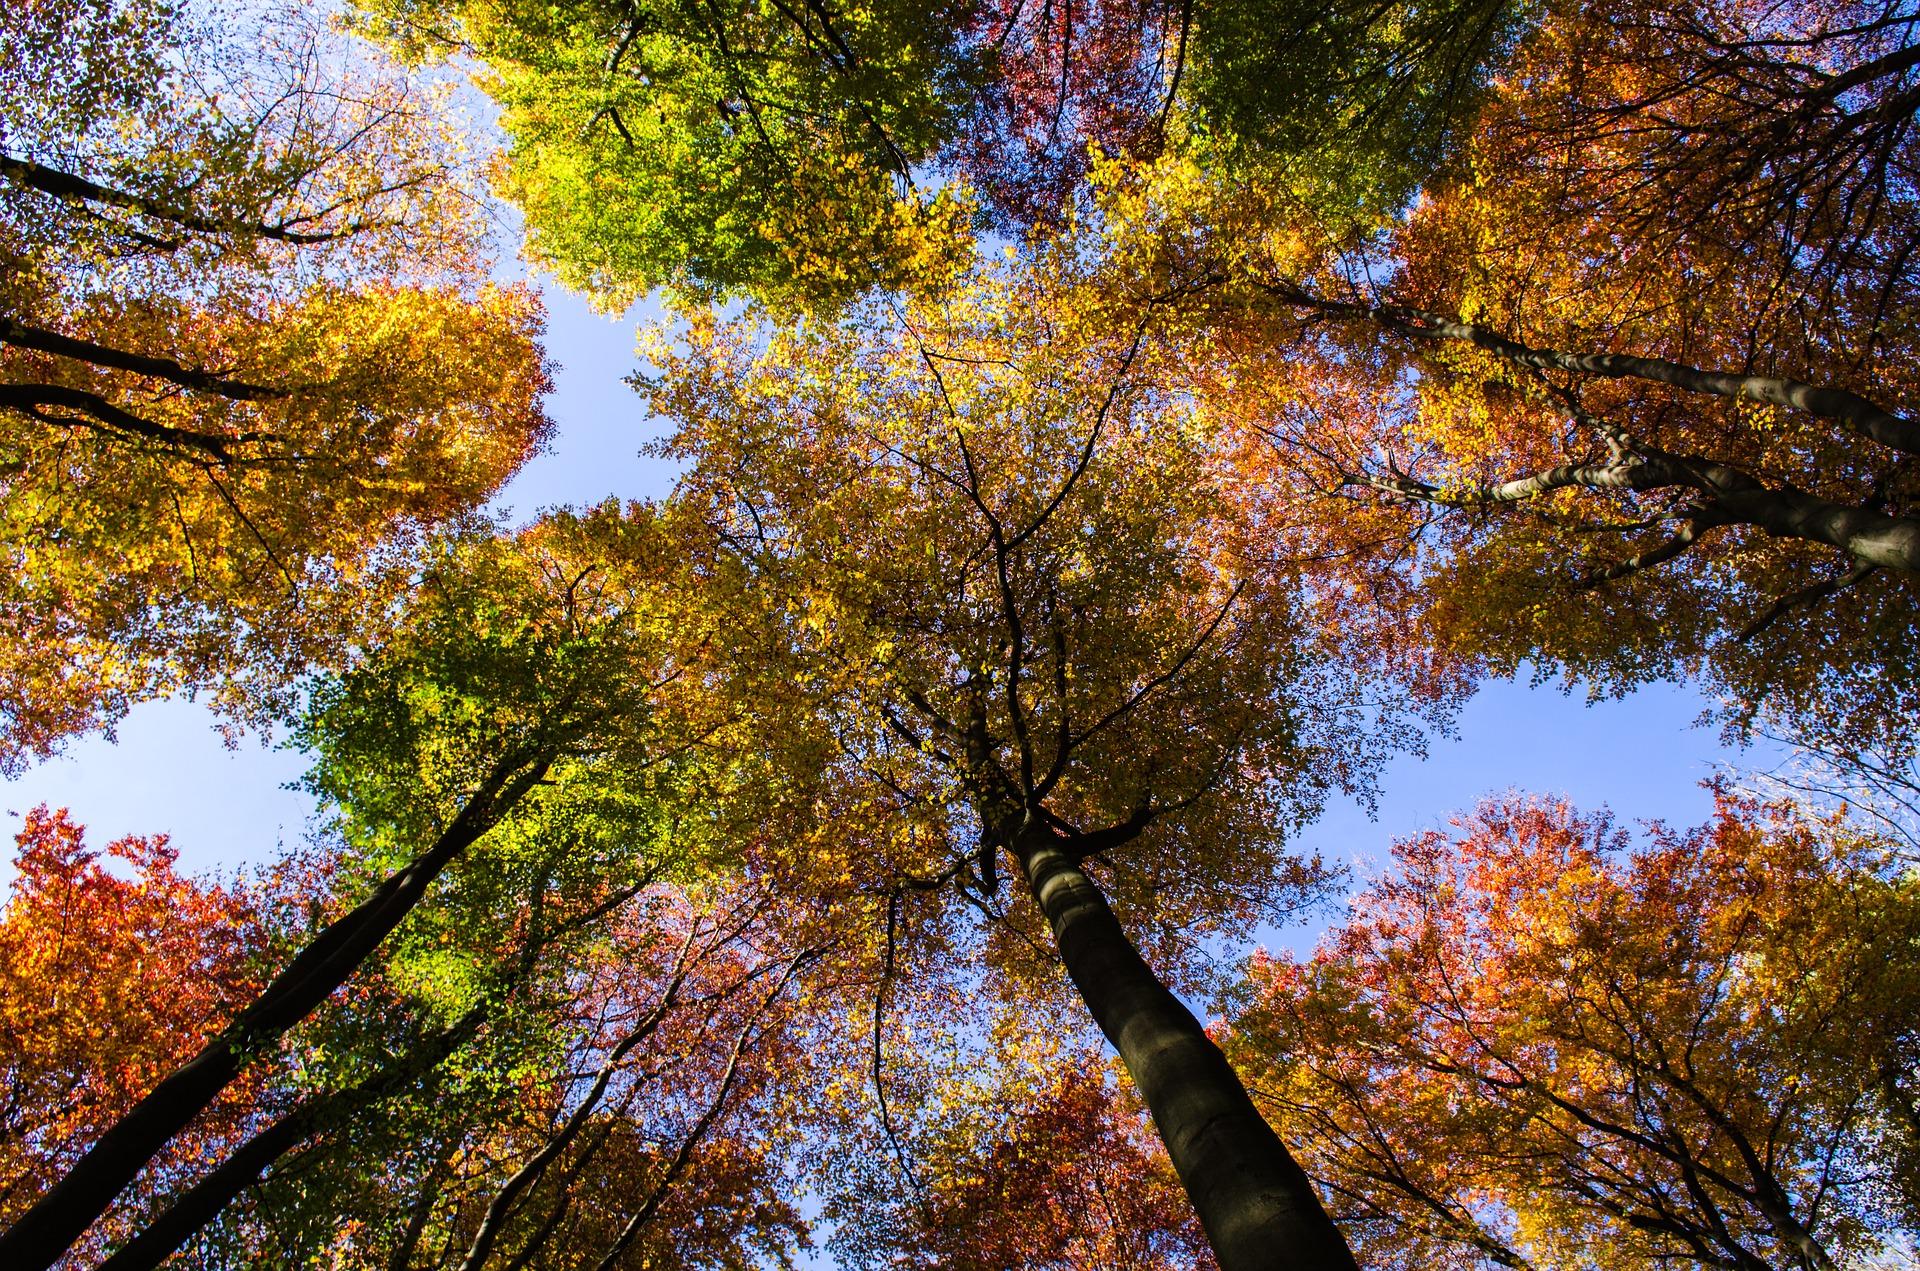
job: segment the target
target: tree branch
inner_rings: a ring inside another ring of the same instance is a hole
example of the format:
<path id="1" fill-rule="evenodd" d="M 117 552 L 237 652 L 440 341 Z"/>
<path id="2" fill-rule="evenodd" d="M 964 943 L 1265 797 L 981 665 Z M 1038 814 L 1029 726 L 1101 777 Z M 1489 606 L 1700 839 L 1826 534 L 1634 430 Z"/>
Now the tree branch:
<path id="1" fill-rule="evenodd" d="M 185 387 L 214 393 L 233 400 L 248 401 L 270 400 L 290 396 L 288 390 L 241 382 L 187 367 L 172 359 L 140 355 L 26 325 L 8 317 L 0 316 L 0 342 L 164 380 Z"/>
<path id="2" fill-rule="evenodd" d="M 1529 346 L 1489 328 L 1435 311 L 1395 304 L 1371 305 L 1327 299 L 1289 282 L 1260 282 L 1259 287 L 1290 305 L 1337 317 L 1369 320 L 1384 328 L 1416 339 L 1457 341 L 1475 345 L 1515 365 L 1617 379 L 1633 379 L 1668 385 L 1688 392 L 1738 400 L 1752 400 L 1797 409 L 1844 424 L 1858 434 L 1903 453 L 1920 454 L 1920 423 L 1903 417 L 1852 391 L 1818 386 L 1787 377 L 1736 374 L 1699 368 L 1661 359 L 1614 353 L 1570 352 Z"/>
<path id="3" fill-rule="evenodd" d="M 1876 573 L 1880 566 L 1862 562 L 1841 575 L 1814 583 L 1776 598 L 1764 611 L 1740 630 L 1735 637 L 1738 642 L 1747 643 L 1763 632 L 1781 617 L 1795 609 L 1814 605 Z"/>

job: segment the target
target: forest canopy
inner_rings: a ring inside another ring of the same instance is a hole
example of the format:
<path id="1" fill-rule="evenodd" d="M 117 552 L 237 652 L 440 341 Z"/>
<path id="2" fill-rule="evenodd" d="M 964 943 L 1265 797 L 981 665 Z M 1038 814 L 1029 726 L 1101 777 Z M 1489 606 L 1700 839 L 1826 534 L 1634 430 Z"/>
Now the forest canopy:
<path id="1" fill-rule="evenodd" d="M 357 0 L 29 0 L 0 14 L 0 768 L 13 773 L 178 695 L 301 755 L 318 816 L 303 841 L 215 878 L 189 873 L 164 833 L 89 840 L 86 806 L 28 811 L 0 921 L 0 1263 L 8 1267 L 759 1268 L 1730 1268 L 1896 1266 L 1920 1241 L 1920 765 L 1916 660 L 1920 10 L 1884 0 L 1216 4 L 1190 0 Z M 1320 855 L 1305 832 L 1335 799 L 1375 800 L 1487 681 L 1527 675 L 1597 699 L 1665 681 L 1696 693 L 1728 741 L 1789 747 L 1788 767 L 1717 777 L 1704 825 L 1636 824 L 1544 792 L 1456 790 L 1451 827 Z M 673 490 L 511 517 L 492 502 L 531 459 L 561 461 L 540 284 L 617 314 L 651 301 L 632 384 Z"/>

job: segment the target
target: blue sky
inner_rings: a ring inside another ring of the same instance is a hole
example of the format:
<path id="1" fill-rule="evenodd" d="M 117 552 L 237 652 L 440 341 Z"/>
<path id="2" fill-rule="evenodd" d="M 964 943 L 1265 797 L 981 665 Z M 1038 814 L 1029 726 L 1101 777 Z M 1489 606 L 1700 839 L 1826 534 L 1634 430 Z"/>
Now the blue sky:
<path id="1" fill-rule="evenodd" d="M 1455 737 L 1437 740 L 1426 760 L 1398 759 L 1387 773 L 1377 822 L 1349 802 L 1332 806 L 1301 843 L 1365 874 L 1392 838 L 1444 823 L 1447 812 L 1470 805 L 1483 794 L 1512 788 L 1569 796 L 1585 806 L 1607 803 L 1621 817 L 1697 822 L 1711 807 L 1698 783 L 1733 755 L 1719 747 L 1714 731 L 1691 726 L 1705 704 L 1689 689 L 1658 685 L 1621 700 L 1593 704 L 1552 687 L 1500 682 L 1486 686 L 1462 714 Z M 41 802 L 69 807 L 98 844 L 120 834 L 168 832 L 188 868 L 208 870 L 266 859 L 281 841 L 297 842 L 313 809 L 307 796 L 286 788 L 303 770 L 300 756 L 249 740 L 228 751 L 204 710 L 186 701 L 142 705 L 119 729 L 117 741 L 90 737 L 5 785 L 1 826 L 10 833 L 18 814 Z M 624 379 L 637 365 L 632 351 L 639 312 L 617 320 L 596 315 L 578 298 L 550 286 L 550 351 L 559 368 L 551 410 L 559 427 L 551 449 L 521 472 L 495 502 L 521 520 L 550 505 L 666 494 L 673 473 L 637 451 L 656 432 Z"/>

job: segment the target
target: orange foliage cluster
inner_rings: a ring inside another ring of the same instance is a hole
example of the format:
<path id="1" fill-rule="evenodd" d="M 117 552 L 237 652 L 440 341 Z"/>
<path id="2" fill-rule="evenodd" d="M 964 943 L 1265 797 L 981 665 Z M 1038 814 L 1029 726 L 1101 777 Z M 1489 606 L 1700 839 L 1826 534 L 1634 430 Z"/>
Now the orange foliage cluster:
<path id="1" fill-rule="evenodd" d="M 1329 1188 L 1348 1231 L 1384 1266 L 1490 1260 L 1508 1265 L 1656 1266 L 1671 1258 L 1827 1266 L 1876 1253 L 1912 1199 L 1913 1039 L 1920 1015 L 1913 962 L 1920 907 L 1912 882 L 1890 875 L 1884 847 L 1836 822 L 1806 822 L 1785 809 L 1725 798 L 1713 822 L 1685 833 L 1656 825 L 1638 847 L 1605 816 L 1515 795 L 1395 847 L 1397 872 L 1373 884 L 1310 960 L 1258 959 L 1229 1045 L 1259 1096 L 1297 1136 L 1309 1168 Z"/>
<path id="2" fill-rule="evenodd" d="M 253 901 L 245 891 L 201 884 L 174 871 L 177 855 L 163 836 L 123 838 L 93 852 L 66 811 L 42 807 L 30 811 L 20 832 L 11 894 L 0 916 L 0 1215 L 17 1212 L 141 1094 L 192 1053 L 259 987 L 263 933 Z M 241 1090 L 176 1146 L 173 1161 L 189 1163 L 244 1121 L 249 1097 Z"/>
<path id="3" fill-rule="evenodd" d="M 1030 1086 L 1008 1090 L 987 1109 L 986 1124 L 969 1125 L 964 1154 L 950 1160 L 936 1147 L 937 1174 L 920 1212 L 926 1227 L 900 1243 L 916 1252 L 914 1265 L 970 1271 L 1145 1271 L 1211 1268 L 1212 1256 L 1158 1144 L 1153 1142 L 1139 1112 L 1129 1109 L 1093 1055 L 1069 1055 Z"/>

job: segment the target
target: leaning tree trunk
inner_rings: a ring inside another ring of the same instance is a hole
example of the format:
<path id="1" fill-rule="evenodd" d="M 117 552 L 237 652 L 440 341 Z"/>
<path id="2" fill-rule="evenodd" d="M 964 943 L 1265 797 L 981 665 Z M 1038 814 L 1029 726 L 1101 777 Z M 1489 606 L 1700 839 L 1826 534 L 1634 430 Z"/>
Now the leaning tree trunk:
<path id="1" fill-rule="evenodd" d="M 1121 1057 L 1144 1100 L 1224 1271 L 1354 1270 L 1356 1263 L 1344 1240 L 1323 1209 L 1306 1176 L 1257 1109 L 1225 1057 L 1194 1016 L 1149 969 L 1096 886 L 1064 847 L 1045 831 L 1027 831 L 1015 847 L 1032 893 L 1049 922 L 1066 969 L 1097 1023 Z"/>
<path id="2" fill-rule="evenodd" d="M 544 776 L 551 757 L 502 761 L 427 853 L 383 882 L 367 900 L 323 930 L 228 1027 L 121 1116 L 46 1194 L 0 1235 L 0 1266 L 10 1271 L 47 1271 L 99 1217 L 152 1159 L 235 1080 L 246 1063 L 303 1020 L 349 978 L 422 897 L 434 878 Z"/>
<path id="3" fill-rule="evenodd" d="M 243 1143 L 207 1175 L 172 1202 L 169 1207 L 97 1267 L 96 1271 L 152 1271 L 173 1255 L 239 1195 L 253 1185 L 281 1157 L 325 1128 L 342 1124 L 382 1100 L 402 1090 L 443 1061 L 475 1034 L 486 1018 L 487 1007 L 475 1007 L 454 1024 L 420 1040 L 411 1051 L 356 1085 L 309 1099 Z"/>

